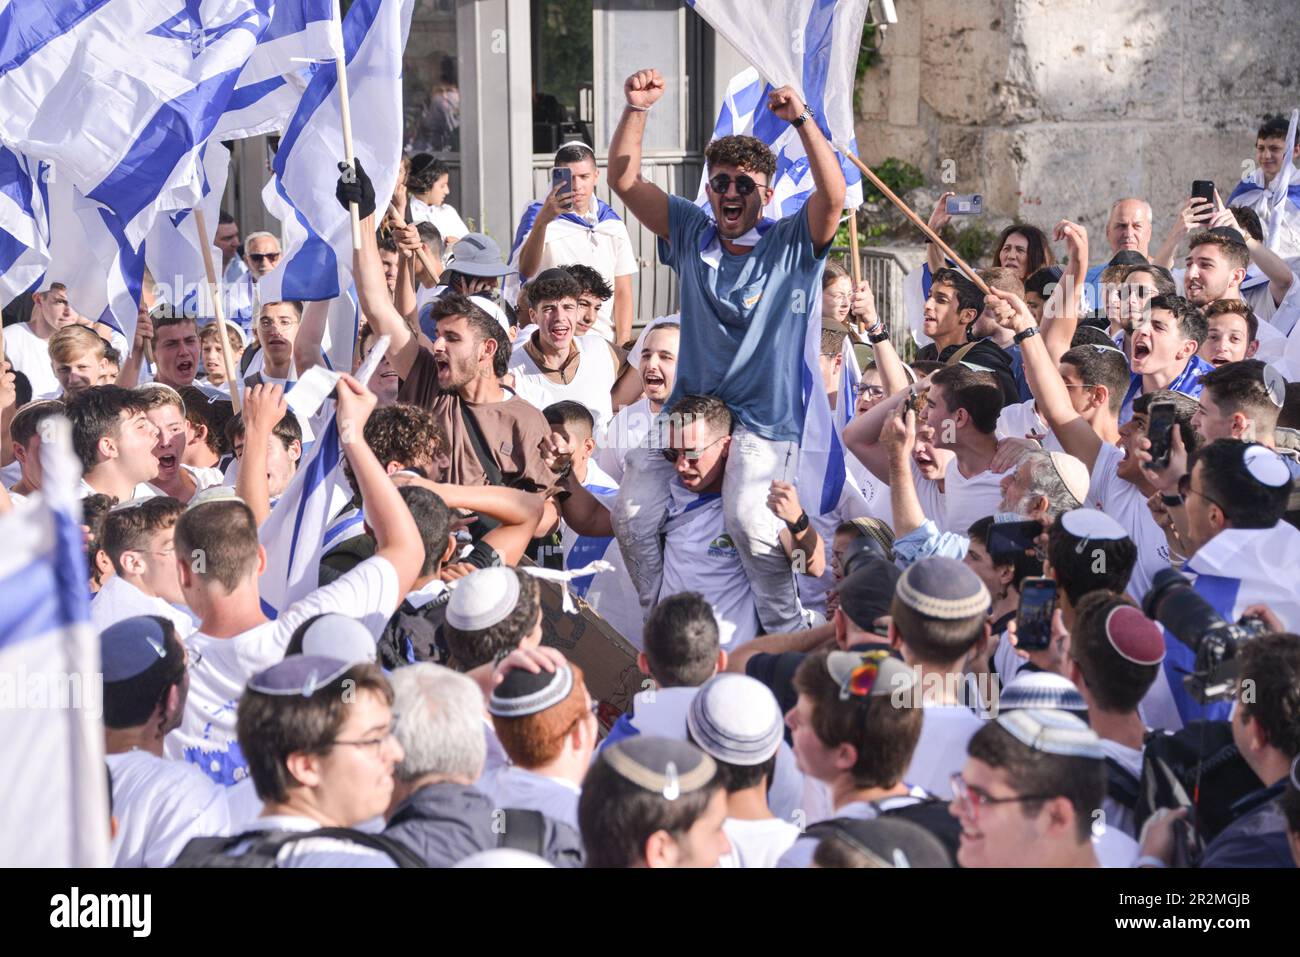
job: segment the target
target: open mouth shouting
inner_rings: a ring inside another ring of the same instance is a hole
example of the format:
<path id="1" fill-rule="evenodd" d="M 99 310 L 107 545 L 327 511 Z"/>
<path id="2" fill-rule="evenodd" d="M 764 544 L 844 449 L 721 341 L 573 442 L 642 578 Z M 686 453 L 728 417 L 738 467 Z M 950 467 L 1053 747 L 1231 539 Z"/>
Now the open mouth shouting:
<path id="1" fill-rule="evenodd" d="M 179 466 L 179 461 L 177 456 L 171 451 L 156 455 L 158 463 L 158 478 L 169 478 L 173 476 L 177 473 Z"/>
<path id="2" fill-rule="evenodd" d="M 196 371 L 196 364 L 195 360 L 185 356 L 178 358 L 175 366 L 176 372 L 179 378 L 186 380 L 191 379 L 194 375 Z"/>
<path id="3" fill-rule="evenodd" d="M 647 394 L 653 394 L 657 396 L 661 394 L 665 391 L 665 380 L 662 374 L 656 371 L 651 370 L 647 370 L 643 376 L 644 387 Z"/>
<path id="4" fill-rule="evenodd" d="M 729 199 L 722 201 L 719 205 L 719 210 L 723 226 L 730 230 L 735 230 L 739 229 L 744 213 L 744 202 L 738 199 L 734 200 Z"/>

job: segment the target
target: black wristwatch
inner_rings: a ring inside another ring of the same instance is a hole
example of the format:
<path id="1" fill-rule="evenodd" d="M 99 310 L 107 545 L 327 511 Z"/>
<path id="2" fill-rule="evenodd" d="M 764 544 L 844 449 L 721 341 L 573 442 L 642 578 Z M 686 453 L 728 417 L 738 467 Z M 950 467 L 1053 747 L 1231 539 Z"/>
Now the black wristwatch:
<path id="1" fill-rule="evenodd" d="M 811 108 L 806 105 L 801 114 L 791 122 L 791 125 L 797 128 L 802 126 L 806 121 L 815 115 Z"/>
<path id="2" fill-rule="evenodd" d="M 1184 504 L 1184 497 L 1180 494 L 1167 494 L 1161 493 L 1161 502 L 1167 507 L 1178 507 Z"/>
<path id="3" fill-rule="evenodd" d="M 1018 333 L 1013 337 L 1013 343 L 1018 344 L 1028 338 L 1038 335 L 1039 331 L 1038 326 L 1031 326 Z"/>
<path id="4" fill-rule="evenodd" d="M 868 333 L 868 341 L 874 345 L 889 340 L 890 336 L 889 330 L 881 324 L 881 331 L 877 334 Z"/>
<path id="5" fill-rule="evenodd" d="M 787 527 L 793 534 L 797 535 L 802 533 L 807 530 L 810 524 L 810 520 L 806 511 L 803 511 L 798 519 L 793 523 L 787 522 Z"/>

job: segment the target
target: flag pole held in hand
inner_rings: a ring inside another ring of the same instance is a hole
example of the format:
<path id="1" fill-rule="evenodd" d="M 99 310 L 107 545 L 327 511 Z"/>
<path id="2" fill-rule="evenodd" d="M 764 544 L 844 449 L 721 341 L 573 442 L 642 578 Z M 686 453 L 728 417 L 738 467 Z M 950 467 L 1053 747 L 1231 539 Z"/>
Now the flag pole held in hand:
<path id="1" fill-rule="evenodd" d="M 989 287 L 967 263 L 963 260 L 912 210 L 867 166 L 848 148 L 840 148 L 842 154 L 848 158 L 872 184 L 936 245 L 937 245 L 947 258 L 954 262 L 963 273 L 986 295 L 990 294 Z"/>
<path id="2" fill-rule="evenodd" d="M 355 157 L 353 143 L 345 49 L 343 43 L 339 6 L 336 0 L 334 7 L 334 19 L 331 25 L 331 42 L 335 55 L 334 60 L 337 74 L 336 87 L 338 91 L 340 103 L 340 114 L 345 161 L 349 170 L 355 175 Z M 354 252 L 361 249 L 361 222 L 358 204 L 352 201 L 349 205 L 351 224 L 352 248 Z"/>
<path id="3" fill-rule="evenodd" d="M 416 252 L 417 257 L 428 273 L 431 279 L 436 280 L 438 274 L 431 257 L 427 250 L 422 245 Z M 404 216 L 395 204 L 390 201 L 389 208 L 394 218 L 403 226 L 409 225 L 406 221 Z"/>
<path id="4" fill-rule="evenodd" d="M 225 326 L 224 308 L 211 250 L 211 237 L 207 230 L 204 213 L 200 205 L 193 208 L 195 226 L 198 232 L 199 246 L 203 259 L 213 305 L 215 319 L 219 333 L 218 337 L 221 347 L 234 411 L 237 415 L 242 409 L 242 399 L 241 382 L 233 356 Z"/>

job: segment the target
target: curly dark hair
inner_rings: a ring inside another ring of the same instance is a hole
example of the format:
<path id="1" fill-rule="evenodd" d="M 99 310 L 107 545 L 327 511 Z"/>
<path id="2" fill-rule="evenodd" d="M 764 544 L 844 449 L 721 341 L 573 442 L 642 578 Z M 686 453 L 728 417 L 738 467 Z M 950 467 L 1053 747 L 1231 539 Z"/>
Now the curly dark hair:
<path id="1" fill-rule="evenodd" d="M 766 174 L 769 186 L 776 169 L 776 157 L 767 145 L 755 137 L 746 135 L 729 135 L 715 140 L 708 145 L 705 152 L 706 165 L 710 168 L 717 166 L 734 166 L 745 170 Z"/>

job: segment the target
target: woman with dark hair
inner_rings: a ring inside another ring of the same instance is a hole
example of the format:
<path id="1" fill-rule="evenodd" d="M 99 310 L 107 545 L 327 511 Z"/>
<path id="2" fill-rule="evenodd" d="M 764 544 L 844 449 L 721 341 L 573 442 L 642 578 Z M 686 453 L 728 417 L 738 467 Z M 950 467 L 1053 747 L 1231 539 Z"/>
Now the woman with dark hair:
<path id="1" fill-rule="evenodd" d="M 429 153 L 420 153 L 410 157 L 406 181 L 410 209 L 409 220 L 412 224 L 427 222 L 436 227 L 444 239 L 446 246 L 450 246 L 471 231 L 457 212 L 446 200 L 450 192 L 450 169 L 446 163 Z"/>
<path id="2" fill-rule="evenodd" d="M 1035 226 L 1021 223 L 1009 226 L 1003 230 L 996 243 L 993 265 L 1014 270 L 1022 282 L 1040 268 L 1054 264 L 1055 258 L 1046 235 Z"/>

